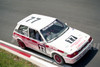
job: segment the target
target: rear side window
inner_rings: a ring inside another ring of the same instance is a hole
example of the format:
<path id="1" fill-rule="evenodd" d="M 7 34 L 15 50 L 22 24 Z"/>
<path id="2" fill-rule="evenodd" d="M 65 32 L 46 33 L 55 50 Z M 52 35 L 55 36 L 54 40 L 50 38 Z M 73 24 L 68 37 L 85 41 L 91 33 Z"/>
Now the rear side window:
<path id="1" fill-rule="evenodd" d="M 30 28 L 29 29 L 29 37 L 35 39 L 39 41 L 43 41 L 43 40 L 38 31 L 34 30 Z"/>
<path id="2" fill-rule="evenodd" d="M 23 35 L 28 36 L 28 27 L 23 25 L 20 25 L 19 29 L 18 27 L 18 33 L 22 34 Z"/>

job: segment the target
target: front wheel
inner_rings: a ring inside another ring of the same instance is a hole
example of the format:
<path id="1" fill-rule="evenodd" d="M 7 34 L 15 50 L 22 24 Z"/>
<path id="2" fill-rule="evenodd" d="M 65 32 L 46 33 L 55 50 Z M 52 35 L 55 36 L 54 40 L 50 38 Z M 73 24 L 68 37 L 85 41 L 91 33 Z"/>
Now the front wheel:
<path id="1" fill-rule="evenodd" d="M 26 47 L 24 43 L 20 40 L 17 40 L 17 41 L 19 45 L 22 49 L 26 49 Z"/>
<path id="2" fill-rule="evenodd" d="M 60 55 L 56 54 L 54 54 L 53 56 L 53 60 L 54 59 L 56 63 L 62 65 L 60 64 L 64 64 L 64 60 L 63 59 Z"/>

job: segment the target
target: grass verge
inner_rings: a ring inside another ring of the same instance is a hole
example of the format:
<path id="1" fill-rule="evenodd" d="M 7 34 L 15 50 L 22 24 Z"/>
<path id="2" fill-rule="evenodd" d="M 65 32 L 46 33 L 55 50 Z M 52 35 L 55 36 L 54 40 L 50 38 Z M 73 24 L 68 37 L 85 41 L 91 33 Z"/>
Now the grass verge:
<path id="1" fill-rule="evenodd" d="M 0 48 L 0 67 L 38 67 L 36 65 L 32 64 L 32 63 L 25 60 L 21 58 L 19 58 L 19 57 L 12 54 Z"/>

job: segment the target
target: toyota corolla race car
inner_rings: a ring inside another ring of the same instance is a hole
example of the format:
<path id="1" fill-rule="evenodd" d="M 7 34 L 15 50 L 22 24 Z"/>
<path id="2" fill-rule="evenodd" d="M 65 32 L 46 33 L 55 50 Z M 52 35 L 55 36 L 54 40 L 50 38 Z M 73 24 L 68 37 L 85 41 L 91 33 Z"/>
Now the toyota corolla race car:
<path id="1" fill-rule="evenodd" d="M 59 64 L 63 64 L 65 61 L 65 63 L 74 64 L 76 62 L 87 53 L 88 49 L 89 51 L 91 47 L 91 44 L 93 40 L 91 36 L 85 33 L 71 27 L 70 27 L 65 23 L 63 23 L 56 18 L 46 16 L 37 14 L 32 14 L 18 22 L 16 27 L 15 28 L 13 32 L 13 37 L 18 43 L 20 47 L 24 49 L 26 48 L 30 48 L 37 51 L 42 53 L 51 57 L 55 60 L 55 62 Z"/>

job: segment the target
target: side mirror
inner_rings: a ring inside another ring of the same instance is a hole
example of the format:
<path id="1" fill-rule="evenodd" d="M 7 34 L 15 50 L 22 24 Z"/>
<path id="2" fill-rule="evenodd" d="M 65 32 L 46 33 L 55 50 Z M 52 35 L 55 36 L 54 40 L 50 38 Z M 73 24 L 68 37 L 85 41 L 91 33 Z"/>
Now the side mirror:
<path id="1" fill-rule="evenodd" d="M 18 29 L 15 29 L 16 32 L 18 32 Z"/>
<path id="2" fill-rule="evenodd" d="M 67 23 L 64 24 L 67 25 Z"/>

